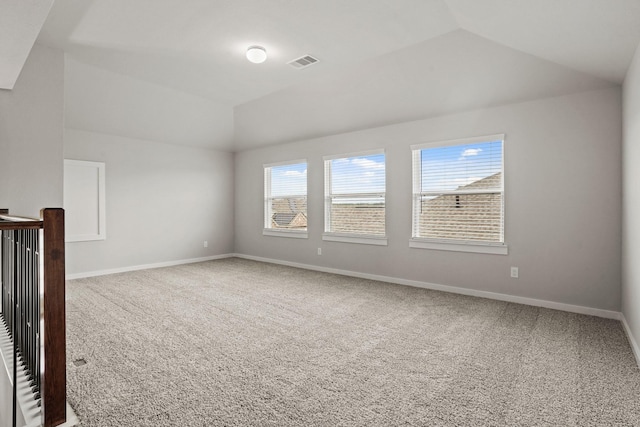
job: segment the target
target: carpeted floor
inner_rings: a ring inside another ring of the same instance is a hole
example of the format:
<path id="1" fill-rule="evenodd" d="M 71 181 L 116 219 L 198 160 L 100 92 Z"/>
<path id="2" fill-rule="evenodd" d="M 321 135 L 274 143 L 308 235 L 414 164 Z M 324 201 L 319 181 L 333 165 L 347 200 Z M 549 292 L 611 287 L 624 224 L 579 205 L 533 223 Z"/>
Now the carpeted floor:
<path id="1" fill-rule="evenodd" d="M 640 374 L 620 322 L 563 312 L 279 266 L 232 258 L 225 260 L 68 281 L 68 399 L 85 426 L 640 426 Z"/>

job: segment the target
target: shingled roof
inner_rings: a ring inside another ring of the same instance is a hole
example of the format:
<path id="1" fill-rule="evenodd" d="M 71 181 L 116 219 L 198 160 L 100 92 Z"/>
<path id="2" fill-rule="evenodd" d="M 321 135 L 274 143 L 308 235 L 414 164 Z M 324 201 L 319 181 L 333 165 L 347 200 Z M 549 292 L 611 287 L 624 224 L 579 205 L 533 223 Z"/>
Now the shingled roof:
<path id="1" fill-rule="evenodd" d="M 487 193 L 474 194 L 444 195 L 422 201 L 422 207 L 419 217 L 419 223 L 420 237 L 440 239 L 467 240 L 474 240 L 494 242 L 500 241 L 502 237 L 503 207 L 502 195 L 498 193 L 490 193 L 491 189 L 501 188 L 502 175 L 500 172 L 459 187 L 456 190 L 478 190 L 487 189 Z"/>
<path id="2" fill-rule="evenodd" d="M 306 228 L 307 224 L 307 219 L 306 215 L 302 212 L 293 213 L 291 212 L 277 212 L 272 215 L 272 221 L 274 228 Z"/>

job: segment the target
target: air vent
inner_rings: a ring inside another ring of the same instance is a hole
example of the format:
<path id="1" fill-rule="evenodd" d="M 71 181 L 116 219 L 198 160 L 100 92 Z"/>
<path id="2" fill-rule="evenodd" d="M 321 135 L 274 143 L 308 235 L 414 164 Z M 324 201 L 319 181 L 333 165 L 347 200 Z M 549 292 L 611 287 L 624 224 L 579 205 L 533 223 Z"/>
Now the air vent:
<path id="1" fill-rule="evenodd" d="M 305 68 L 318 62 L 320 61 L 316 58 L 309 55 L 305 55 L 301 57 L 293 60 L 287 63 L 290 65 L 294 68 L 299 69 Z"/>

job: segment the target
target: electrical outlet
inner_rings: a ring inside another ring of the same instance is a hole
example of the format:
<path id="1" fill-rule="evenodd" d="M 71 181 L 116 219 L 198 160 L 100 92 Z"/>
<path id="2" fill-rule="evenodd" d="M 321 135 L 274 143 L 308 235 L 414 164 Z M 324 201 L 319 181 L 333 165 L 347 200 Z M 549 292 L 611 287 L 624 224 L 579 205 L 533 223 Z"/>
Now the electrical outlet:
<path id="1" fill-rule="evenodd" d="M 518 267 L 511 267 L 510 271 L 511 273 L 511 278 L 518 278 L 519 276 L 519 271 Z"/>
<path id="2" fill-rule="evenodd" d="M 322 255 L 322 249 L 320 248 L 317 249 L 317 254 L 320 255 Z"/>
<path id="3" fill-rule="evenodd" d="M 209 247 L 208 246 L 208 241 L 204 241 L 203 246 L 205 248 Z"/>

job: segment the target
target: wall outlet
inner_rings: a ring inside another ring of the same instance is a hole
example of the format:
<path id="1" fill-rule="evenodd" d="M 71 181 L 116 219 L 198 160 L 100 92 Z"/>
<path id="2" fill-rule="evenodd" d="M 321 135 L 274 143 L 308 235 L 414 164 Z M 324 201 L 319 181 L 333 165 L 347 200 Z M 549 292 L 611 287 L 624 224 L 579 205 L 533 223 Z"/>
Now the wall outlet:
<path id="1" fill-rule="evenodd" d="M 320 248 L 317 249 L 317 254 L 320 255 L 322 255 L 322 249 Z"/>
<path id="2" fill-rule="evenodd" d="M 518 278 L 519 276 L 519 271 L 518 267 L 511 267 L 510 271 L 511 277 L 512 278 Z"/>
<path id="3" fill-rule="evenodd" d="M 205 240 L 203 244 L 203 247 L 206 248 L 208 247 L 208 241 Z"/>

